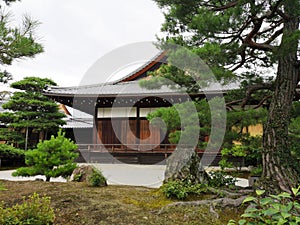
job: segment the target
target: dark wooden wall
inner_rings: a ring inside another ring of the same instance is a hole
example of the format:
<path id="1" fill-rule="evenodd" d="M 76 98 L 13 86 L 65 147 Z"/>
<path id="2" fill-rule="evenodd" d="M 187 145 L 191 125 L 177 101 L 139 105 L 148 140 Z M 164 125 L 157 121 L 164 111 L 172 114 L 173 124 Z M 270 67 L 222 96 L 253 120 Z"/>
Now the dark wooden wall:
<path id="1" fill-rule="evenodd" d="M 140 144 L 142 145 L 157 144 L 161 143 L 161 133 L 160 128 L 154 126 L 150 127 L 149 121 L 145 118 L 137 119 L 132 119 L 122 118 L 114 118 L 113 121 L 110 119 L 98 119 L 97 130 L 98 136 L 102 143 L 103 144 L 126 144 L 127 146 L 132 145 Z"/>

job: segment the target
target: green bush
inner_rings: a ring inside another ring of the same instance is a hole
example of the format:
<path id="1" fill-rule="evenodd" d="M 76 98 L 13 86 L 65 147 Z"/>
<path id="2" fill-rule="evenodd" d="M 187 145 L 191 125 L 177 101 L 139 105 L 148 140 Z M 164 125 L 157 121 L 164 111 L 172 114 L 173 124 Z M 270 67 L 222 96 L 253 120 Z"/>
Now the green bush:
<path id="1" fill-rule="evenodd" d="M 4 208 L 3 203 L 0 206 L 0 225 L 28 225 L 30 224 L 35 225 L 48 225 L 53 224 L 55 216 L 53 210 L 50 205 L 50 197 L 40 197 L 35 192 L 33 195 L 23 199 L 23 203 L 14 205 L 10 208 Z"/>
<path id="2" fill-rule="evenodd" d="M 221 150 L 222 158 L 219 164 L 222 170 L 223 170 L 226 168 L 234 168 L 234 166 L 237 171 L 241 170 L 242 164 L 236 165 L 235 165 L 231 162 L 229 162 L 229 158 L 232 157 L 245 157 L 247 154 L 247 147 L 240 145 L 235 145 L 231 148 L 224 148 Z"/>
<path id="3" fill-rule="evenodd" d="M 91 175 L 87 177 L 88 184 L 93 187 L 95 187 L 106 186 L 107 184 L 106 178 L 103 175 L 101 171 L 95 168 L 94 169 Z"/>
<path id="4" fill-rule="evenodd" d="M 236 178 L 225 175 L 223 172 L 211 172 L 209 173 L 211 178 L 209 181 L 209 185 L 213 187 L 219 187 L 235 185 L 236 179 Z"/>
<path id="5" fill-rule="evenodd" d="M 182 200 L 187 198 L 188 196 L 193 195 L 199 195 L 204 192 L 207 192 L 207 186 L 204 184 L 195 184 L 191 183 L 189 179 L 184 179 L 186 180 L 176 180 L 170 181 L 162 185 L 161 190 L 165 195 L 168 198 L 173 198 Z"/>
<path id="6" fill-rule="evenodd" d="M 238 223 L 236 221 L 232 220 L 229 221 L 228 225 L 237 225 L 235 224 L 244 225 L 261 225 L 265 224 L 276 225 L 286 225 L 284 224 L 295 225 L 300 224 L 300 205 L 298 201 L 300 195 L 299 188 L 293 188 L 292 190 L 293 194 L 292 195 L 288 193 L 284 192 L 278 195 L 271 195 L 267 197 L 261 197 L 266 192 L 262 190 L 256 190 L 257 197 L 249 197 L 244 200 L 244 203 L 251 203 L 253 207 L 248 207 L 245 211 L 241 216 L 243 219 L 239 220 Z"/>
<path id="7" fill-rule="evenodd" d="M 167 196 L 165 197 L 169 198 L 183 199 L 187 198 L 188 194 L 188 191 L 186 187 L 182 181 L 170 181 L 170 182 L 163 184 L 163 186 L 161 188 L 162 192 Z"/>

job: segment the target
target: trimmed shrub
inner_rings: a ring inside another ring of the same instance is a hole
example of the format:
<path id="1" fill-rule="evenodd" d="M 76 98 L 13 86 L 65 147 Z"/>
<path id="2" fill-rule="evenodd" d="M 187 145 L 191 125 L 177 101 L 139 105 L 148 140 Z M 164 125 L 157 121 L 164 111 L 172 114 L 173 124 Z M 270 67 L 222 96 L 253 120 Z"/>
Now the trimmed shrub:
<path id="1" fill-rule="evenodd" d="M 74 160 L 78 157 L 78 153 L 75 152 L 77 146 L 74 142 L 69 139 L 65 137 L 65 133 L 60 130 L 55 138 L 53 135 L 50 140 L 46 140 L 38 144 L 36 149 L 26 151 L 25 156 L 25 162 L 28 167 L 22 167 L 17 169 L 12 175 L 15 176 L 25 176 L 46 175 L 46 181 L 50 181 L 51 177 L 57 177 L 61 176 L 67 178 L 71 175 L 73 171 L 77 166 Z"/>

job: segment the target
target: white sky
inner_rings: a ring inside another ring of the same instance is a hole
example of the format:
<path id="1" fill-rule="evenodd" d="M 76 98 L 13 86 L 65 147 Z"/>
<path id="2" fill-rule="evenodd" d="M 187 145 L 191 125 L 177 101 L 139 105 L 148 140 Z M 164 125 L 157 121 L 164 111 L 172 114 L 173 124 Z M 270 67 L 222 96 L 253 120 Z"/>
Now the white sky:
<path id="1" fill-rule="evenodd" d="M 89 0 L 85 1 L 73 0 L 22 0 L 21 2 L 13 3 L 8 9 L 14 16 L 14 20 L 21 22 L 22 15 L 29 14 L 32 18 L 41 22 L 36 33 L 44 47 L 45 52 L 36 56 L 34 59 L 27 59 L 13 63 L 13 65 L 5 68 L 13 74 L 14 80 L 19 80 L 26 76 L 30 76 L 47 77 L 52 79 L 60 86 L 75 86 L 79 84 L 83 76 L 90 66 L 100 57 L 118 47 L 136 42 L 145 41 L 156 41 L 155 35 L 159 33 L 161 25 L 163 21 L 163 14 L 157 6 L 152 0 Z"/>

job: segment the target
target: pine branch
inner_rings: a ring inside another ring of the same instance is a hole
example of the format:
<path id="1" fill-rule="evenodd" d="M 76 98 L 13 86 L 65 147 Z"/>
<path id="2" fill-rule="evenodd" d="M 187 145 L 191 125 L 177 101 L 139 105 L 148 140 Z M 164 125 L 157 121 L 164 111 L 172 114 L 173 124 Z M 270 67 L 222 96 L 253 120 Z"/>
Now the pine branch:
<path id="1" fill-rule="evenodd" d="M 273 95 L 269 95 L 267 96 L 266 96 L 258 103 L 259 104 L 252 109 L 256 109 L 262 106 L 266 100 L 270 99 L 272 96 Z"/>

